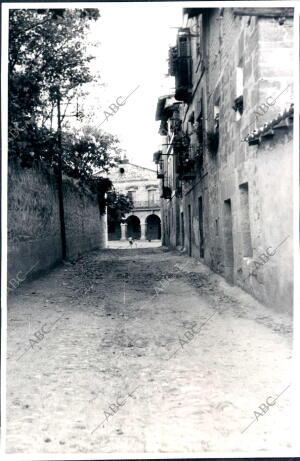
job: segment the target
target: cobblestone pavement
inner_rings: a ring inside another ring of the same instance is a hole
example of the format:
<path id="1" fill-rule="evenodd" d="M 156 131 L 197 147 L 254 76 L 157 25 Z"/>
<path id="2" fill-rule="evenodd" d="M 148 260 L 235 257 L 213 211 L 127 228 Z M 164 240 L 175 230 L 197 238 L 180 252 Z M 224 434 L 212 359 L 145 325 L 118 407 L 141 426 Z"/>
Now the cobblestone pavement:
<path id="1" fill-rule="evenodd" d="M 37 280 L 26 283 L 10 295 L 8 313 L 7 410 L 7 452 L 12 453 L 175 453 L 242 453 L 259 452 L 263 455 L 291 456 L 290 404 L 293 386 L 289 387 L 291 371 L 291 323 L 289 318 L 272 312 L 238 288 L 227 285 L 225 281 L 199 262 L 178 253 L 155 247 L 129 250 L 109 249 L 91 253 L 74 262 L 63 265 Z"/>

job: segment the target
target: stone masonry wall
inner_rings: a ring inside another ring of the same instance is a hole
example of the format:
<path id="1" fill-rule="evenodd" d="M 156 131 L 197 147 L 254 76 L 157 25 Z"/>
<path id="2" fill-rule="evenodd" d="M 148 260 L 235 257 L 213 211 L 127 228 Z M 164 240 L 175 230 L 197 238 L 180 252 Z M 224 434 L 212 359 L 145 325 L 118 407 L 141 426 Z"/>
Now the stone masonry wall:
<path id="1" fill-rule="evenodd" d="M 63 187 L 64 207 L 66 229 L 67 255 L 70 258 L 76 257 L 81 254 L 101 246 L 101 233 L 100 216 L 97 199 L 89 190 L 85 190 L 79 189 L 75 181 L 69 178 L 65 178 Z"/>
<path id="2" fill-rule="evenodd" d="M 211 267 L 224 275 L 228 281 L 239 285 L 258 299 L 273 308 L 280 310 L 291 311 L 292 305 L 293 262 L 292 255 L 292 204 L 289 198 L 292 193 L 292 131 L 283 129 L 276 130 L 273 140 L 262 142 L 261 146 L 250 146 L 246 143 L 241 142 L 241 138 L 250 131 L 270 120 L 281 110 L 288 107 L 292 101 L 292 85 L 285 91 L 288 84 L 292 82 L 293 69 L 292 44 L 292 21 L 288 19 L 282 27 L 277 21 L 264 18 L 256 18 L 234 17 L 229 9 L 225 8 L 221 38 L 211 37 L 212 43 L 208 44 L 208 54 L 215 50 L 216 42 L 220 43 L 220 56 L 223 62 L 221 77 L 217 68 L 210 64 L 208 81 L 213 82 L 219 77 L 220 86 L 214 90 L 220 93 L 220 135 L 219 150 L 214 160 L 208 153 L 206 160 L 208 190 L 205 193 L 205 182 L 198 194 L 208 195 L 207 206 L 206 235 L 205 261 Z M 248 183 L 249 197 L 249 215 L 252 256 L 245 256 L 243 248 L 243 215 L 245 208 L 241 201 L 241 186 Z M 235 119 L 236 115 L 231 106 L 236 95 L 235 70 L 242 60 L 244 71 L 244 112 L 240 120 Z M 231 200 L 232 238 L 232 256 L 227 245 L 226 201 Z M 270 246 L 272 252 L 286 236 L 290 236 L 283 246 L 264 264 L 256 264 L 260 257 Z M 253 123 L 255 119 L 254 112 L 269 97 L 268 101 L 276 100 L 266 113 Z M 220 223 L 219 236 L 213 226 L 217 219 Z M 212 117 L 213 104 L 208 104 L 208 118 Z M 197 240 L 193 253 L 198 253 Z M 213 16 L 208 26 L 212 28 Z M 209 90 L 214 91 L 213 85 L 209 85 Z M 257 271 L 252 269 L 257 265 Z"/>
<path id="3" fill-rule="evenodd" d="M 205 145 L 203 167 L 197 170 L 195 182 L 183 184 L 183 198 L 178 200 L 179 211 L 184 217 L 184 233 L 180 222 L 180 234 L 184 234 L 184 248 L 192 256 L 200 259 L 199 202 L 202 198 L 204 242 L 204 262 L 228 281 L 241 287 L 258 299 L 274 309 L 291 312 L 293 303 L 293 257 L 292 244 L 293 240 L 292 167 L 293 137 L 292 128 L 280 128 L 276 130 L 273 138 L 262 142 L 259 146 L 250 146 L 241 140 L 252 130 L 271 120 L 282 110 L 289 107 L 293 100 L 293 57 L 292 53 L 293 21 L 288 18 L 282 26 L 276 19 L 256 17 L 240 17 L 233 14 L 232 8 L 225 8 L 222 18 L 217 9 L 211 9 L 204 22 L 204 44 L 206 69 L 202 77 L 194 64 L 192 101 L 189 105 L 183 104 L 181 110 L 184 131 L 189 131 L 189 119 L 193 112 L 196 120 L 199 114 L 199 100 L 204 97 L 204 123 L 206 132 L 212 130 L 215 103 L 219 101 L 220 115 L 219 148 L 217 154 L 211 154 Z M 239 65 L 243 67 L 243 82 L 244 112 L 239 120 L 232 107 L 236 94 L 236 70 Z M 171 219 L 171 202 L 164 200 L 163 213 L 171 224 L 169 234 L 164 236 L 165 244 L 176 247 L 175 235 L 176 229 Z M 274 101 L 265 113 L 255 120 L 255 112 L 261 104 Z M 272 255 L 267 257 L 263 265 L 260 257 L 267 251 Z M 245 236 L 248 232 L 249 248 L 245 250 Z M 197 57 L 192 50 L 192 63 L 197 63 Z M 274 253 L 275 248 L 283 241 L 285 242 Z M 246 194 L 248 205 L 243 201 Z"/>
<path id="4" fill-rule="evenodd" d="M 27 278 L 32 277 L 54 266 L 62 260 L 59 209 L 56 179 L 42 164 L 36 165 L 29 169 L 21 168 L 18 162 L 9 165 L 8 178 L 8 287 L 13 288 L 17 281 L 17 285 Z M 92 194 L 79 188 L 74 180 L 64 178 L 63 185 L 66 231 L 67 249 L 67 257 L 73 258 L 87 251 L 105 246 L 105 218 L 100 218 L 97 200 Z"/>

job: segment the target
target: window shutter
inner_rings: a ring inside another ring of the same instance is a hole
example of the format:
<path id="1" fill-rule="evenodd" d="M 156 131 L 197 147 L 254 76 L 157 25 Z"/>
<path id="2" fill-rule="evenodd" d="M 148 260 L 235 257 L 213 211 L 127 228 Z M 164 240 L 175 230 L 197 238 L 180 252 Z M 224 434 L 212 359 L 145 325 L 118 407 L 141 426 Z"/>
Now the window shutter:
<path id="1" fill-rule="evenodd" d="M 179 36 L 178 39 L 178 56 L 181 57 L 187 57 L 189 56 L 188 49 L 188 36 Z"/>
<path id="2" fill-rule="evenodd" d="M 170 47 L 169 50 L 169 56 L 168 63 L 169 65 L 168 72 L 170 76 L 175 76 L 176 68 L 177 50 L 177 46 L 173 47 Z"/>
<path id="3" fill-rule="evenodd" d="M 190 42 L 190 34 L 186 32 L 179 32 L 177 39 L 177 44 L 178 54 L 176 62 L 175 85 L 176 88 L 175 97 L 177 100 L 187 102 L 189 99 L 189 90 L 191 87 L 191 65 Z"/>

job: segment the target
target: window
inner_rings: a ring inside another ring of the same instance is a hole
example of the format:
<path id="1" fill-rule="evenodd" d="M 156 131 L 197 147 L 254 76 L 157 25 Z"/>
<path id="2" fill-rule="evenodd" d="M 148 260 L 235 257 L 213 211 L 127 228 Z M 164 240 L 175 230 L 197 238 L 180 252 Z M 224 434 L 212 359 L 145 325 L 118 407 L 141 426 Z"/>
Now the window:
<path id="1" fill-rule="evenodd" d="M 128 191 L 127 193 L 128 197 L 132 200 L 133 204 L 135 200 L 135 195 L 136 191 Z"/>
<path id="2" fill-rule="evenodd" d="M 215 231 L 217 237 L 219 234 L 219 222 L 218 217 L 215 221 Z"/>
<path id="3" fill-rule="evenodd" d="M 253 257 L 253 252 L 251 238 L 250 220 L 249 213 L 249 194 L 248 183 L 244 183 L 239 186 L 240 194 L 240 200 L 241 222 L 242 243 L 243 247 L 243 257 Z"/>
<path id="4" fill-rule="evenodd" d="M 239 66 L 236 69 L 236 97 L 243 96 L 243 72 L 242 61 Z"/>
<path id="5" fill-rule="evenodd" d="M 177 50 L 177 46 L 173 47 L 175 46 L 169 48 L 169 54 L 168 65 L 169 63 L 168 74 L 171 76 L 175 76 L 176 68 Z"/>
<path id="6" fill-rule="evenodd" d="M 187 29 L 179 29 L 177 40 L 177 52 L 175 78 L 175 100 L 180 101 L 188 102 L 190 99 L 190 89 L 192 85 L 192 73 L 191 69 L 192 65 L 190 51 L 190 31 Z"/>
<path id="7" fill-rule="evenodd" d="M 199 114 L 197 118 L 197 128 L 196 132 L 199 144 L 203 144 L 203 132 L 204 128 L 203 117 L 203 99 L 201 95 L 201 99 L 198 101 L 199 113 Z M 203 91 L 203 89 L 201 92 L 202 95 Z"/>
<path id="8" fill-rule="evenodd" d="M 204 142 L 204 131 L 206 127 L 206 124 L 204 120 L 204 114 L 203 93 L 203 89 L 201 89 L 201 98 L 198 100 L 197 105 L 197 111 L 199 115 L 198 114 L 195 130 L 196 136 L 197 134 L 198 148 L 198 153 L 199 167 L 201 168 L 203 165 Z"/>
<path id="9" fill-rule="evenodd" d="M 192 134 L 194 130 L 195 116 L 194 112 L 192 112 L 188 119 L 188 134 L 190 135 Z"/>
<path id="10" fill-rule="evenodd" d="M 233 108 L 236 112 L 236 121 L 239 121 L 242 115 L 243 111 L 243 93 L 244 85 L 243 80 L 244 76 L 243 69 L 243 61 L 241 58 L 239 65 L 236 69 L 236 99 L 235 97 Z"/>
<path id="11" fill-rule="evenodd" d="M 179 57 L 185 57 L 189 56 L 189 50 L 188 52 L 189 42 L 189 35 L 184 33 L 178 36 L 178 53 Z"/>
<path id="12" fill-rule="evenodd" d="M 192 36 L 196 38 L 196 53 L 198 58 L 202 59 L 203 57 L 203 35 L 202 14 L 197 16 L 196 15 L 194 24 L 191 27 L 191 32 Z"/>
<path id="13" fill-rule="evenodd" d="M 197 17 L 196 20 L 197 21 L 195 25 L 196 27 L 196 36 L 197 34 L 196 48 L 197 56 L 200 56 L 200 60 L 202 57 L 202 46 L 201 35 L 200 30 L 201 32 L 202 15 L 201 17 Z"/>
<path id="14" fill-rule="evenodd" d="M 220 103 L 220 99 L 218 99 L 214 105 L 214 133 L 219 133 L 219 121 Z"/>
<path id="15" fill-rule="evenodd" d="M 156 190 L 152 189 L 148 190 L 148 204 L 151 205 L 155 203 L 156 197 Z"/>
<path id="16" fill-rule="evenodd" d="M 174 184 L 173 177 L 173 155 L 172 157 L 171 155 L 167 157 L 167 171 L 168 181 L 167 185 L 172 189 Z"/>

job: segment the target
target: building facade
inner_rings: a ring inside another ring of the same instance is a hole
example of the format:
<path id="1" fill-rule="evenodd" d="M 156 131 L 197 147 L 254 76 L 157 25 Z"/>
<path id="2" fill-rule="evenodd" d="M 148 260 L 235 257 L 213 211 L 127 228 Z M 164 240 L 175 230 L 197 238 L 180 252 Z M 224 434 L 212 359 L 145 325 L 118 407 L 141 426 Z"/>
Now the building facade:
<path id="1" fill-rule="evenodd" d="M 238 285 L 262 302 L 279 310 L 291 311 L 293 302 L 293 100 L 293 8 L 184 8 L 183 13 L 183 27 L 178 31 L 177 44 L 169 49 L 169 74 L 175 77 L 175 94 L 160 97 L 157 104 L 156 120 L 160 120 L 161 150 L 154 154 L 162 189 L 162 241 L 166 246 L 183 249 L 191 256 L 198 258 L 232 284 Z"/>
<path id="2" fill-rule="evenodd" d="M 134 207 L 132 211 L 126 215 L 122 223 L 110 223 L 108 227 L 108 240 L 125 240 L 131 237 L 138 240 L 161 240 L 161 234 L 160 200 L 159 181 L 156 176 L 156 171 L 130 163 L 126 158 L 120 161 L 120 165 L 110 171 L 109 177 L 117 191 L 131 197 Z"/>

